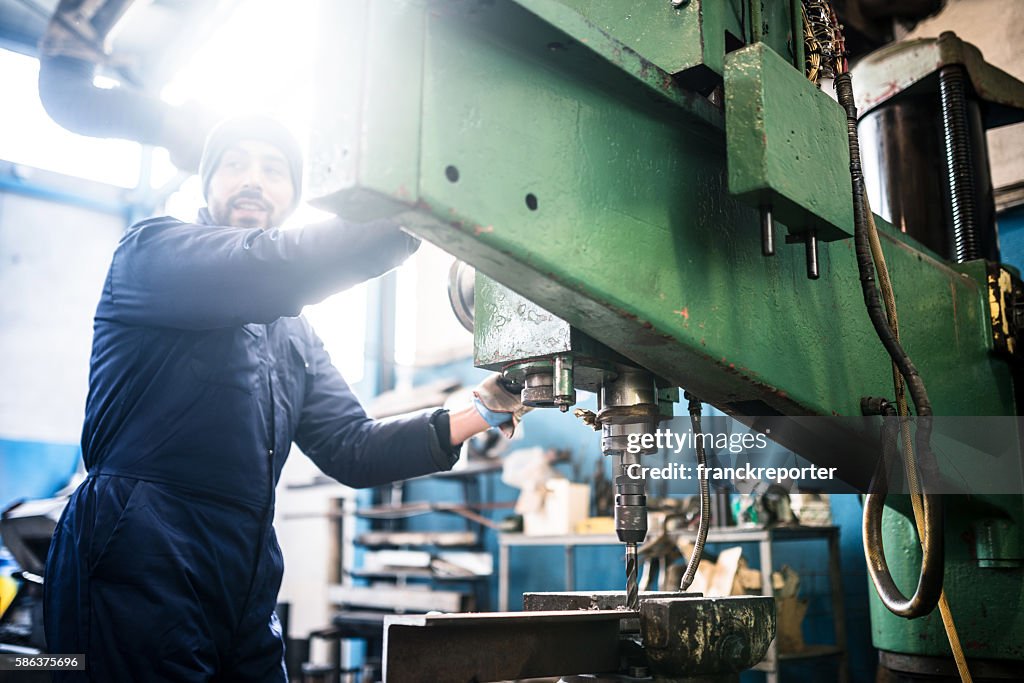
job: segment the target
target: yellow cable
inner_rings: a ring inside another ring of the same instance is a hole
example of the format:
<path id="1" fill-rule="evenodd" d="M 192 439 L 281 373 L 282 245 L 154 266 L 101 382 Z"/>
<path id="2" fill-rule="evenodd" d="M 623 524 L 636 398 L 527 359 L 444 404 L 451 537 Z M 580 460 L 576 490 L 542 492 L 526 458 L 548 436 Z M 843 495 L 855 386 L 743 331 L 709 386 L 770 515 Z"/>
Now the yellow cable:
<path id="1" fill-rule="evenodd" d="M 868 236 L 890 325 L 897 340 L 899 339 L 898 322 L 894 293 L 878 235 L 877 227 L 866 196 L 864 200 L 866 214 L 868 218 Z M 915 522 L 923 548 L 927 541 L 923 521 L 924 516 L 922 498 L 914 457 L 913 446 L 908 421 L 901 419 L 901 433 L 906 460 L 905 467 L 910 487 Z M 943 588 L 938 604 L 943 624 L 962 683 L 971 683 L 972 679 L 958 635 L 946 594 Z M 906 397 L 904 381 L 895 364 L 893 364 L 894 387 L 896 396 L 898 413 L 901 418 L 910 414 Z"/>

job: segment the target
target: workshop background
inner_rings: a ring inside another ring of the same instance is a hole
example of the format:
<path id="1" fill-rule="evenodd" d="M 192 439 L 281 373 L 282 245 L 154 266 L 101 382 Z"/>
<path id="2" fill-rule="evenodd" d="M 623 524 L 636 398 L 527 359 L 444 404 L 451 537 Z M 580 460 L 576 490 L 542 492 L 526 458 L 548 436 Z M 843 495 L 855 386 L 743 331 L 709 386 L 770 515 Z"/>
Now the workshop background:
<path id="1" fill-rule="evenodd" d="M 600 435 L 570 415 L 535 409 L 513 441 L 477 438 L 463 450 L 475 456 L 463 470 L 370 491 L 354 491 L 328 480 L 300 453 L 292 453 L 278 488 L 276 527 L 287 565 L 280 596 L 295 680 L 339 680 L 369 680 L 380 655 L 380 614 L 391 611 L 498 610 L 506 594 L 508 609 L 519 610 L 523 591 L 622 589 L 622 548 L 612 542 L 595 546 L 574 524 L 581 508 L 588 517 L 599 503 L 594 492 L 611 478 L 611 463 L 600 455 Z M 79 441 L 86 390 L 93 314 L 112 251 L 126 227 L 143 217 L 167 213 L 188 220 L 202 203 L 197 177 L 178 169 L 162 146 L 74 134 L 53 121 L 39 97 L 39 42 L 56 7 L 55 0 L 0 0 L 0 293 L 0 510 L 65 493 L 82 478 Z M 127 83 L 195 114 L 197 122 L 254 110 L 278 117 L 308 144 L 320 69 L 317 42 L 321 4 L 312 0 L 221 0 L 209 3 L 157 0 L 134 7 L 113 43 L 132 68 L 95 75 L 96 89 L 117 89 Z M 373 414 L 382 416 L 437 404 L 488 375 L 472 366 L 473 336 L 460 325 L 449 303 L 450 255 L 427 243 L 400 269 L 305 309 L 337 366 Z M 778 681 L 876 680 L 877 654 L 872 645 L 859 495 L 836 494 L 792 503 L 838 530 L 839 578 L 830 572 L 828 533 L 774 546 L 772 555 L 780 590 L 789 590 L 789 658 L 779 664 Z M 948 0 L 938 12 L 917 22 L 882 20 L 900 41 L 950 31 L 980 48 L 988 62 L 1024 80 L 1024 4 L 1016 0 Z M 988 133 L 1003 262 L 1021 266 L 1024 262 L 1024 123 Z M 37 646 L 30 622 L 37 607 L 25 596 L 18 616 L 14 595 L 30 582 L 7 549 L 0 549 L 0 638 Z M 505 481 L 546 482 L 555 473 L 590 490 L 552 484 L 541 524 L 566 527 L 552 538 L 504 531 L 521 491 Z M 731 566 L 708 565 L 706 572 L 731 571 L 727 590 L 761 591 L 761 551 L 756 541 L 746 541 L 739 560 L 732 542 L 709 543 L 708 558 Z M 288 225 L 303 225 L 327 214 L 304 204 Z M 749 498 L 735 494 L 721 505 L 735 516 L 748 513 Z M 507 585 L 499 586 L 502 533 L 507 535 Z M 837 647 L 836 607 L 841 607 L 845 647 Z M 705 418 L 728 426 L 728 417 L 705 405 Z M 580 395 L 580 407 L 595 409 L 595 398 Z M 748 670 L 741 680 L 761 680 L 767 674 Z M 675 405 L 679 421 L 687 414 L 685 401 Z"/>

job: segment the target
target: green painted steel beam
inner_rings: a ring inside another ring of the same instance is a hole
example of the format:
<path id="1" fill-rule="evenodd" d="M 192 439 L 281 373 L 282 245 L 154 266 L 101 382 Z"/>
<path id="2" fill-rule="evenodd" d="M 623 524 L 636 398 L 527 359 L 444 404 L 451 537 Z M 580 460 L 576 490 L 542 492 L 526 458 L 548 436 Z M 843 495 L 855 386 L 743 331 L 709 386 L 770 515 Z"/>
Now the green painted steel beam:
<path id="1" fill-rule="evenodd" d="M 632 0 L 607 0 L 600 2 L 585 0 L 566 0 L 562 2 L 523 0 L 522 5 L 549 23 L 573 35 L 587 39 L 587 33 L 598 30 L 624 49 L 640 55 L 660 71 L 674 76 L 689 88 L 708 89 L 721 82 L 727 52 L 749 42 L 752 33 L 751 16 L 752 0 L 690 0 L 677 7 L 671 2 L 639 3 Z M 762 11 L 761 41 L 791 62 L 794 58 L 792 37 L 788 19 L 791 3 L 770 1 Z M 579 31 L 580 21 L 589 28 Z"/>
<path id="2" fill-rule="evenodd" d="M 365 68 L 360 88 L 318 115 L 321 138 L 350 134 L 339 120 L 361 132 L 360 140 L 320 169 L 319 203 L 346 216 L 395 215 L 417 232 L 627 357 L 731 412 L 857 415 L 861 395 L 890 395 L 889 365 L 864 312 L 851 240 L 822 245 L 820 282 L 806 280 L 802 247 L 783 247 L 774 259 L 761 257 L 756 211 L 730 198 L 726 187 L 725 142 L 721 127 L 709 124 L 705 100 L 637 97 L 636 78 L 578 42 L 570 50 L 550 51 L 549 42 L 572 40 L 517 3 L 408 3 L 370 5 L 368 23 L 359 24 L 357 10 L 348 10 L 340 43 L 375 30 L 357 67 Z M 1012 388 L 1006 364 L 991 355 L 985 287 L 886 232 L 883 240 L 898 295 L 906 345 L 927 380 L 937 414 L 1012 414 Z M 394 25 L 400 39 L 383 38 Z"/>
<path id="3" fill-rule="evenodd" d="M 781 247 L 773 259 L 761 256 L 757 211 L 728 194 L 724 115 L 709 100 L 686 89 L 666 69 L 662 44 L 649 50 L 647 37 L 676 30 L 672 25 L 638 32 L 619 21 L 551 0 L 327 3 L 328 53 L 321 58 L 325 88 L 316 115 L 311 185 L 320 205 L 355 220 L 389 215 L 606 346 L 733 414 L 857 415 L 861 395 L 892 395 L 890 364 L 866 318 L 851 239 L 821 245 L 821 280 L 806 279 L 803 246 Z M 955 269 L 883 224 L 882 240 L 897 295 L 904 344 L 919 367 L 938 415 L 1014 415 L 1016 407 L 1008 364 L 992 353 L 984 269 Z M 994 516 L 1012 524 L 1002 534 L 1020 534 L 1021 498 L 959 497 L 948 505 L 946 586 L 970 656 L 1022 657 L 1010 634 L 1020 633 L 1021 570 L 978 569 L 960 536 Z M 875 645 L 901 653 L 943 654 L 937 615 L 907 623 L 892 616 L 872 600 Z M 906 591 L 917 569 L 914 528 L 887 512 L 890 565 Z M 768 37 L 788 20 L 789 2 L 763 3 Z M 815 124 L 796 109 L 784 117 L 801 127 Z M 1013 553 L 1013 538 L 990 544 L 993 552 Z"/>

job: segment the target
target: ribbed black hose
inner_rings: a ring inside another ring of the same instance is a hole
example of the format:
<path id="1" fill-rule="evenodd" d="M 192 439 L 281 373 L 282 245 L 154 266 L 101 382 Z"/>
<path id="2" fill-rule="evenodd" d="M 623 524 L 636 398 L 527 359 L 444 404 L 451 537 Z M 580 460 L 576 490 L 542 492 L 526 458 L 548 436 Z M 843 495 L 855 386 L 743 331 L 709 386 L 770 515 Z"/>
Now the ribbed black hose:
<path id="1" fill-rule="evenodd" d="M 860 158 L 856 111 L 850 74 L 846 72 L 836 77 L 835 84 L 839 102 L 846 112 L 854 209 L 854 228 L 855 250 L 864 299 L 872 325 L 893 363 L 904 378 L 917 412 L 916 450 L 923 481 L 931 482 L 937 481 L 937 471 L 930 443 L 932 423 L 932 410 L 924 384 L 916 368 L 889 325 L 875 281 L 874 266 L 868 236 L 868 218 L 866 214 L 865 188 Z M 924 550 L 920 577 L 914 594 L 908 599 L 900 591 L 893 581 L 885 559 L 881 536 L 881 521 L 887 489 L 884 473 L 880 476 L 876 473 L 865 501 L 864 523 L 865 543 L 869 571 L 880 598 L 888 609 L 899 616 L 914 618 L 930 613 L 937 605 L 942 589 L 944 567 L 942 514 L 939 499 L 933 495 L 924 495 Z"/>
<path id="2" fill-rule="evenodd" d="M 697 537 L 685 571 L 680 584 L 680 590 L 685 591 L 689 588 L 693 581 L 702 556 L 710 524 L 711 512 L 710 490 L 708 480 L 706 476 L 699 478 L 700 506 Z M 692 396 L 687 392 L 685 396 L 689 402 L 688 406 L 691 419 L 691 425 L 696 444 L 696 454 L 699 471 L 701 466 L 706 467 L 707 461 L 703 438 L 699 438 L 702 434 L 701 414 L 702 410 L 700 401 Z"/>

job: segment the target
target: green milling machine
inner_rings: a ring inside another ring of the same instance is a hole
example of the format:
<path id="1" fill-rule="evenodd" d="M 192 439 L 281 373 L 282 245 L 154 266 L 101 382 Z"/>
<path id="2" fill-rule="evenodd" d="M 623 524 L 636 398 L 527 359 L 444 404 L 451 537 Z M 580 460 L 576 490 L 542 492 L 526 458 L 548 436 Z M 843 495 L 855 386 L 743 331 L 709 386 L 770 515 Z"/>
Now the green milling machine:
<path id="1" fill-rule="evenodd" d="M 1023 119 L 1024 84 L 986 63 L 976 49 L 951 35 L 890 46 L 865 58 L 853 69 L 861 148 L 866 187 L 851 181 L 851 134 L 857 134 L 840 29 L 828 3 L 820 0 L 666 0 L 662 2 L 555 0 L 362 0 L 326 4 L 318 82 L 323 84 L 314 118 L 310 188 L 316 204 L 355 221 L 389 217 L 475 268 L 475 361 L 504 374 L 532 404 L 569 410 L 579 389 L 599 393 L 602 449 L 620 468 L 634 461 L 622 446 L 630 434 L 649 432 L 670 409 L 681 388 L 757 429 L 761 418 L 798 418 L 771 437 L 820 466 L 835 466 L 855 490 L 868 491 L 881 447 L 878 418 L 863 419 L 866 406 L 895 406 L 892 361 L 866 309 L 863 258 L 869 216 L 854 199 L 867 191 L 899 311 L 899 340 L 927 387 L 938 451 L 971 441 L 969 461 L 946 456 L 930 466 L 929 440 L 918 442 L 921 467 L 943 482 L 964 468 L 986 468 L 1004 486 L 957 496 L 940 484 L 924 497 L 932 567 L 923 572 L 921 544 L 908 495 L 890 495 L 868 543 L 883 541 L 889 568 L 874 566 L 885 599 L 871 590 L 872 640 L 895 677 L 943 670 L 953 659 L 936 603 L 943 588 L 975 678 L 1024 679 L 1024 495 L 1018 431 L 1018 320 L 1023 302 L 1017 272 L 1000 263 L 984 130 Z M 760 659 L 775 630 L 774 604 L 769 598 L 705 599 L 688 595 L 602 596 L 584 604 L 568 594 L 531 612 L 396 618 L 387 625 L 385 659 L 388 680 L 476 680 L 585 673 L 659 680 L 731 680 Z M 644 491 L 618 481 L 617 530 L 629 549 L 646 531 Z M 979 444 L 970 422 L 942 418 L 1004 418 Z M 816 80 L 832 77 L 846 90 L 841 106 Z M 915 415 L 928 419 L 911 385 Z"/>

